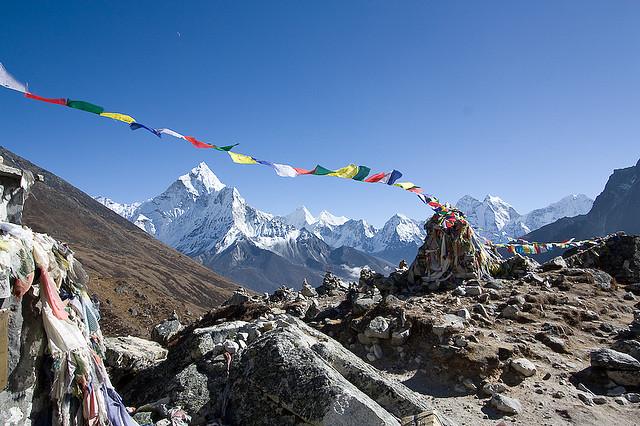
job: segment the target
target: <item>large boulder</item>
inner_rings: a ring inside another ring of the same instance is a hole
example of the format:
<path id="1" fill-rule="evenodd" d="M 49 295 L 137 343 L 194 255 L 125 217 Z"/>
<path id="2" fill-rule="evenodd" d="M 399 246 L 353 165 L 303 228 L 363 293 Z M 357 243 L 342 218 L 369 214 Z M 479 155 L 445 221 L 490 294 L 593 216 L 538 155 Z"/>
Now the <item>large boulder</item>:
<path id="1" fill-rule="evenodd" d="M 356 425 L 398 425 L 400 418 L 417 415 L 431 409 L 427 399 L 387 376 L 346 349 L 339 343 L 288 314 L 280 314 L 247 322 L 241 321 L 224 322 L 210 326 L 195 326 L 185 331 L 179 341 L 171 347 L 167 360 L 135 377 L 125 388 L 126 394 L 141 404 L 167 397 L 166 406 L 180 406 L 193 418 L 192 425 L 207 424 L 219 418 L 226 424 L 279 425 L 307 424 Z M 209 342 L 207 347 L 197 351 L 193 349 L 203 345 L 203 340 Z M 230 352 L 228 342 L 238 342 Z M 157 376 L 165 377 L 162 383 L 158 383 Z"/>
<path id="2" fill-rule="evenodd" d="M 108 337 L 104 340 L 106 350 L 104 362 L 109 369 L 112 375 L 112 380 L 116 383 L 126 376 L 132 374 L 136 374 L 157 364 L 166 358 L 168 351 L 162 347 L 159 343 L 131 336 L 124 337 Z"/>

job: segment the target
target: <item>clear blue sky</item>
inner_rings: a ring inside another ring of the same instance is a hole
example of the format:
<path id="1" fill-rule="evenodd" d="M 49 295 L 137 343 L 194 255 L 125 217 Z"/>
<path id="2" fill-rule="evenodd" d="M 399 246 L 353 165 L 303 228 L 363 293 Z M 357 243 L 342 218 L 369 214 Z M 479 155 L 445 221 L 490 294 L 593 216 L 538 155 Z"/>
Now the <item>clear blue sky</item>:
<path id="1" fill-rule="evenodd" d="M 240 142 L 239 152 L 303 167 L 318 163 L 333 169 L 353 161 L 379 169 L 398 168 L 409 179 L 445 201 L 455 202 L 461 195 L 499 195 L 522 212 L 550 203 L 571 192 L 597 196 L 613 169 L 634 165 L 640 156 L 640 1 L 304 1 L 286 1 L 4 2 L 0 30 L 0 62 L 41 96 L 74 98 L 94 102 L 111 111 L 128 113 L 147 125 L 169 128 L 217 144 Z M 28 100 L 4 89 L 0 93 L 2 145 L 51 170 L 87 192 L 129 203 L 158 194 L 175 178 L 204 159 L 226 184 L 236 185 L 253 206 L 281 214 L 303 204 L 316 213 L 323 209 L 379 224 L 397 210 L 418 219 L 428 214 L 413 195 L 386 187 L 319 177 L 279 178 L 266 167 L 233 165 L 224 153 L 193 149 L 188 143 L 167 136 L 160 140 L 141 130 L 133 133 L 123 124 L 78 111 Z"/>

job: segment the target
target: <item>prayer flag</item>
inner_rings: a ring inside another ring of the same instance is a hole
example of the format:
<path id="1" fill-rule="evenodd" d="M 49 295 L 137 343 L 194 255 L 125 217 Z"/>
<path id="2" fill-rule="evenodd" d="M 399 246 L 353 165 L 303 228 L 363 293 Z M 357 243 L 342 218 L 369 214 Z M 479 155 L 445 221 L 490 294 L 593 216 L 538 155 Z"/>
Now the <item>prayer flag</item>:
<path id="1" fill-rule="evenodd" d="M 350 179 L 354 177 L 358 172 L 358 168 L 359 167 L 354 164 L 349 164 L 349 165 L 341 168 L 332 173 L 329 173 L 329 176 L 333 176 L 343 178 Z"/>
<path id="2" fill-rule="evenodd" d="M 257 164 L 257 161 L 251 157 L 246 155 L 237 153 L 231 151 L 227 151 L 234 163 L 243 164 Z"/>
<path id="3" fill-rule="evenodd" d="M 31 99 L 38 100 L 44 102 L 61 105 L 66 106 L 67 104 L 67 99 L 63 98 L 46 98 L 27 92 L 26 91 L 25 96 L 26 97 Z"/>
<path id="4" fill-rule="evenodd" d="M 130 126 L 131 130 L 136 130 L 142 128 L 150 132 L 160 138 L 161 136 L 160 132 L 158 130 L 154 129 L 153 129 L 142 124 L 137 122 L 132 122 L 134 123 L 130 123 Z"/>
<path id="5" fill-rule="evenodd" d="M 182 135 L 170 129 L 165 128 L 161 128 L 156 130 L 161 134 L 167 134 L 174 137 L 182 139 L 184 139 L 186 138 Z"/>
<path id="6" fill-rule="evenodd" d="M 134 118 L 128 115 L 124 114 L 107 112 L 104 112 L 99 115 L 101 116 L 113 119 L 114 120 L 125 122 L 125 123 L 130 124 L 136 121 Z"/>
<path id="7" fill-rule="evenodd" d="M 22 83 L 17 80 L 8 72 L 4 66 L 0 62 L 0 85 L 6 88 L 17 91 L 22 93 L 26 93 L 27 91 L 26 85 Z"/>
<path id="8" fill-rule="evenodd" d="M 213 148 L 219 151 L 225 151 L 227 152 L 234 148 L 234 147 L 238 145 L 239 144 L 232 144 L 234 145 L 222 146 L 220 147 L 213 145 Z"/>
<path id="9" fill-rule="evenodd" d="M 325 168 L 319 165 L 318 165 L 314 168 L 313 173 L 315 175 L 330 175 L 330 174 L 335 172 L 335 171 L 328 169 Z"/>
<path id="10" fill-rule="evenodd" d="M 298 175 L 297 171 L 293 167 L 288 165 L 282 164 L 273 163 L 272 166 L 274 169 L 277 175 L 283 177 L 295 177 Z"/>
<path id="11" fill-rule="evenodd" d="M 409 190 L 413 188 L 418 188 L 414 183 L 410 182 L 399 182 L 392 185 L 395 186 L 396 186 L 406 190 Z"/>
<path id="12" fill-rule="evenodd" d="M 308 170 L 300 168 L 295 168 L 294 166 L 294 170 L 295 170 L 297 174 L 302 175 L 314 174 L 315 170 L 316 169 L 311 170 Z"/>
<path id="13" fill-rule="evenodd" d="M 352 177 L 353 180 L 362 181 L 367 177 L 371 170 L 369 167 L 360 165 L 362 166 L 359 166 L 358 171 L 356 175 Z"/>
<path id="14" fill-rule="evenodd" d="M 195 138 L 191 136 L 184 136 L 183 138 L 190 142 L 191 144 L 197 148 L 214 148 L 214 145 L 200 141 Z"/>
<path id="15" fill-rule="evenodd" d="M 100 114 L 104 112 L 104 108 L 100 106 L 83 101 L 67 100 L 67 106 L 72 108 L 77 109 L 96 114 Z"/>

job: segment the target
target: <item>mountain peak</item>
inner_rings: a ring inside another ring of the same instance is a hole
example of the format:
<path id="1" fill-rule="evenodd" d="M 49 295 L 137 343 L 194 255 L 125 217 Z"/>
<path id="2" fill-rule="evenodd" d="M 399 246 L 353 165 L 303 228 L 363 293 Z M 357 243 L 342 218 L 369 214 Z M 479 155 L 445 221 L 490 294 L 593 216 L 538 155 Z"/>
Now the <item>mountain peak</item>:
<path id="1" fill-rule="evenodd" d="M 197 166 L 191 169 L 189 173 L 179 177 L 178 180 L 181 181 L 188 191 L 195 195 L 200 195 L 200 192 L 208 193 L 220 191 L 226 185 L 222 183 L 205 162 L 200 162 Z"/>
<path id="2" fill-rule="evenodd" d="M 283 217 L 284 221 L 288 224 L 293 226 L 299 229 L 314 224 L 317 220 L 305 206 L 300 206 L 293 212 Z"/>
<path id="3" fill-rule="evenodd" d="M 323 210 L 318 216 L 317 221 L 329 225 L 338 226 L 346 223 L 349 219 L 343 216 L 336 216 L 325 210 Z"/>

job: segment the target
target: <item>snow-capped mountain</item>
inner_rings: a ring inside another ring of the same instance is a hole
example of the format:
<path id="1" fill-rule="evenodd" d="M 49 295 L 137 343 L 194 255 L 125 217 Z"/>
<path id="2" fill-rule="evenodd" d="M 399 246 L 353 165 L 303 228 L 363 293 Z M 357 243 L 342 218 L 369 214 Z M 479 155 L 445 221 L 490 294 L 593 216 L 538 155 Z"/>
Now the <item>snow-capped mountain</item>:
<path id="1" fill-rule="evenodd" d="M 130 204 L 118 203 L 108 198 L 99 196 L 101 197 L 94 197 L 95 200 L 104 205 L 121 216 L 129 220 L 135 211 L 140 205 L 141 203 L 137 202 Z"/>
<path id="2" fill-rule="evenodd" d="M 349 219 L 343 216 L 338 217 L 326 211 L 321 212 L 316 218 L 304 205 L 282 219 L 288 223 L 300 229 L 306 229 L 312 232 L 332 248 L 349 247 L 371 254 L 396 264 L 403 259 L 410 261 L 414 258 L 425 237 L 424 222 L 419 222 L 397 213 L 387 221 L 382 229 L 378 229 L 362 219 Z"/>
<path id="3" fill-rule="evenodd" d="M 224 185 L 204 162 L 200 164 L 188 173 L 180 177 L 161 194 L 130 209 L 102 197 L 96 199 L 126 217 L 138 226 L 162 241 L 187 255 L 251 288 L 262 290 L 273 289 L 283 284 L 297 286 L 301 285 L 301 277 L 318 284 L 324 270 L 328 268 L 339 275 L 344 272 L 343 277 L 352 276 L 353 268 L 367 265 L 381 272 L 389 272 L 391 265 L 379 259 L 361 253 L 367 260 L 361 264 L 334 264 L 332 254 L 332 248 L 314 233 L 321 230 L 339 226 L 347 220 L 324 212 L 312 221 L 303 210 L 290 219 L 302 227 L 291 226 L 283 219 L 251 207 L 235 188 Z M 264 259 L 272 259 L 268 266 Z"/>
<path id="4" fill-rule="evenodd" d="M 456 207 L 463 211 L 471 224 L 480 235 L 495 242 L 505 242 L 510 239 L 519 237 L 541 227 L 564 217 L 571 217 L 587 213 L 593 205 L 593 200 L 582 194 L 577 195 L 570 195 L 546 207 L 534 210 L 524 215 L 519 214 L 513 207 L 498 197 L 487 195 L 482 202 L 468 195 L 464 196 L 456 203 Z"/>
<path id="5" fill-rule="evenodd" d="M 361 219 L 351 219 L 324 211 L 315 216 L 305 207 L 300 207 L 290 214 L 280 217 L 256 209 L 249 205 L 236 188 L 225 186 L 204 162 L 200 164 L 188 173 L 180 177 L 161 194 L 142 203 L 121 204 L 104 197 L 96 197 L 97 200 L 162 241 L 221 273 L 251 288 L 261 290 L 272 289 L 283 284 L 300 285 L 302 276 L 314 284 L 319 282 L 322 272 L 328 268 L 346 278 L 351 277 L 363 266 L 367 265 L 382 272 L 387 272 L 402 259 L 412 262 L 425 237 L 424 221 L 418 221 L 399 214 L 393 215 L 380 230 Z M 593 201 L 584 195 L 572 195 L 541 209 L 522 215 L 499 197 L 488 195 L 482 202 L 468 195 L 463 197 L 456 204 L 481 235 L 499 243 L 520 236 L 563 217 L 584 214 L 590 209 Z"/>

